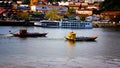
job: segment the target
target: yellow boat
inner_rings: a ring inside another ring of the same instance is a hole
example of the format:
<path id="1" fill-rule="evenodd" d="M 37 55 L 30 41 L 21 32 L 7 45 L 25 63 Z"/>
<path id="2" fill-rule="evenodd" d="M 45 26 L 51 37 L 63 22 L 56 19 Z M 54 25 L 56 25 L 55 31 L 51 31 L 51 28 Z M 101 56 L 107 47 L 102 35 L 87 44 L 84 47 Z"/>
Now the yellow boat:
<path id="1" fill-rule="evenodd" d="M 67 36 L 65 36 L 66 41 L 67 40 L 74 41 L 96 41 L 94 40 L 98 37 L 96 36 L 84 37 L 85 36 L 76 37 L 76 33 L 74 32 L 69 32 Z"/>

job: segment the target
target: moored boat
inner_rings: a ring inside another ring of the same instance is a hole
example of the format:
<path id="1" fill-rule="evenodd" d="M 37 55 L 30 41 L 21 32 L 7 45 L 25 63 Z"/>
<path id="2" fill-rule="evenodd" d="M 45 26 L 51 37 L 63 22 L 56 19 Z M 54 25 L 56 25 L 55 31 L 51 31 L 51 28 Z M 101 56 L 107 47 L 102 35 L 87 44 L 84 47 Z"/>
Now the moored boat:
<path id="1" fill-rule="evenodd" d="M 34 25 L 37 26 L 48 28 L 64 28 L 77 29 L 89 29 L 93 28 L 92 23 L 92 22 L 81 21 L 75 20 L 69 21 L 71 20 L 67 21 L 54 21 L 48 20 L 44 20 L 39 22 L 34 22 Z"/>
<path id="2" fill-rule="evenodd" d="M 59 25 L 60 21 L 55 21 L 47 20 L 43 20 L 39 22 L 34 22 L 34 26 L 44 27 L 49 28 L 59 28 Z"/>
<path id="3" fill-rule="evenodd" d="M 18 37 L 44 37 L 48 34 L 46 33 L 31 33 L 26 31 L 28 30 L 24 29 L 20 29 L 18 33 L 14 33 L 13 36 Z"/>
<path id="4" fill-rule="evenodd" d="M 96 41 L 94 40 L 98 37 L 96 36 L 84 37 L 85 36 L 76 37 L 76 33 L 72 32 L 71 32 L 66 36 L 65 37 L 66 40 L 75 41 Z"/>

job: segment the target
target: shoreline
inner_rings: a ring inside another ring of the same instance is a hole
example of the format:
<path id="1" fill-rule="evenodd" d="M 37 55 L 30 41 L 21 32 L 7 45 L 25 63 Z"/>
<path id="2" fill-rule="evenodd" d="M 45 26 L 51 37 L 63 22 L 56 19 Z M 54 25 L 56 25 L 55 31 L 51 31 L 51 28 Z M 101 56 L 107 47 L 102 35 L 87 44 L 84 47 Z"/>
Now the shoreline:
<path id="1" fill-rule="evenodd" d="M 34 23 L 35 22 L 25 21 L 20 21 L 10 20 L 12 21 L 8 20 L 10 21 L 0 20 L 0 26 L 35 26 Z M 99 23 L 93 22 L 95 23 L 91 23 L 93 24 L 93 28 L 115 28 L 120 27 L 120 23 Z"/>
<path id="2" fill-rule="evenodd" d="M 3 21 L 5 20 L 0 20 L 0 26 L 34 26 L 34 23 L 29 21 L 23 21 L 13 20 Z"/>
<path id="3" fill-rule="evenodd" d="M 113 28 L 114 27 L 115 28 L 120 27 L 120 23 L 112 24 L 114 23 L 93 23 L 93 28 Z"/>

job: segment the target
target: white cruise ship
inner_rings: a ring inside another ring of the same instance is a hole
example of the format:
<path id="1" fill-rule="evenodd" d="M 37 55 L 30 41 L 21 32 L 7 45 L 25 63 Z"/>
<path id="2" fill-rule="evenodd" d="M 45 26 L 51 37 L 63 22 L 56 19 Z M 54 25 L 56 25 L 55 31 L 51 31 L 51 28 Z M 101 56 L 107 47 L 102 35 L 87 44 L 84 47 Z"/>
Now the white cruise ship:
<path id="1" fill-rule="evenodd" d="M 69 21 L 56 21 L 44 20 L 45 21 L 35 22 L 34 25 L 37 26 L 49 28 L 66 28 L 79 29 L 88 29 L 93 28 L 92 23 L 93 22 L 80 21 L 75 20 Z"/>

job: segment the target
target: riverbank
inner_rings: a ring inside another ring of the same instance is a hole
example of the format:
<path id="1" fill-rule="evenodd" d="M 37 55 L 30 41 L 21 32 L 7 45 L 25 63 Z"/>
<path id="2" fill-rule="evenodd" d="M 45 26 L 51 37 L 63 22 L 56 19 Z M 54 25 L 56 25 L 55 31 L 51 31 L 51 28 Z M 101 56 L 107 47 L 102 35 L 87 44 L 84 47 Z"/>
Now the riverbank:
<path id="1" fill-rule="evenodd" d="M 14 20 L 0 20 L 0 26 L 35 26 L 34 23 L 34 22 L 27 21 L 19 20 L 20 21 Z M 116 27 L 120 27 L 120 23 L 101 23 L 93 22 L 93 28 L 109 28 Z"/>
<path id="2" fill-rule="evenodd" d="M 34 23 L 33 22 L 20 20 L 19 21 L 17 20 L 0 20 L 0 26 L 34 26 Z"/>
<path id="3" fill-rule="evenodd" d="M 96 28 L 107 28 L 116 27 L 120 27 L 120 23 L 114 23 L 116 24 L 112 23 L 93 23 L 93 27 Z"/>

